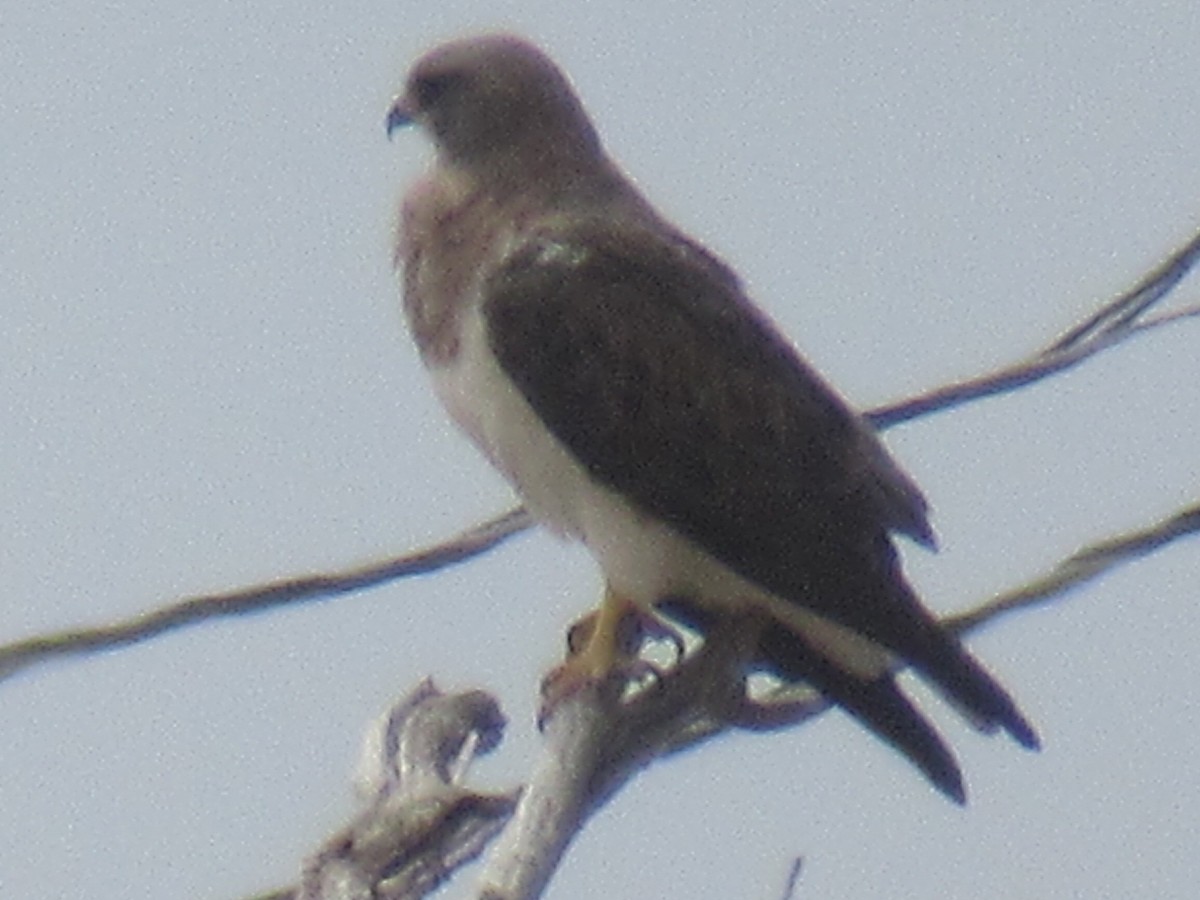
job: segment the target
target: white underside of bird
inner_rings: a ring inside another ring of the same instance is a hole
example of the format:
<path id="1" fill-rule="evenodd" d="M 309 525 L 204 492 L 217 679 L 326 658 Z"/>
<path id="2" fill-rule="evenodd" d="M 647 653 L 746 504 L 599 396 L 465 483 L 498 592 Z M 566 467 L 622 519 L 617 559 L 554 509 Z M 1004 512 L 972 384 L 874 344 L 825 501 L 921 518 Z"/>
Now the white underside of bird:
<path id="1" fill-rule="evenodd" d="M 667 598 L 685 598 L 705 608 L 743 612 L 748 604 L 768 612 L 804 636 L 813 647 L 860 678 L 872 679 L 885 673 L 894 661 L 886 649 L 861 635 L 752 584 L 665 523 L 634 507 L 624 496 L 597 482 L 546 426 L 500 366 L 488 343 L 485 321 L 477 291 L 462 313 L 459 349 L 450 359 L 432 364 L 431 371 L 437 395 L 455 421 L 514 487 L 529 510 L 542 525 L 559 536 L 583 542 L 598 562 L 610 591 L 647 611 Z"/>

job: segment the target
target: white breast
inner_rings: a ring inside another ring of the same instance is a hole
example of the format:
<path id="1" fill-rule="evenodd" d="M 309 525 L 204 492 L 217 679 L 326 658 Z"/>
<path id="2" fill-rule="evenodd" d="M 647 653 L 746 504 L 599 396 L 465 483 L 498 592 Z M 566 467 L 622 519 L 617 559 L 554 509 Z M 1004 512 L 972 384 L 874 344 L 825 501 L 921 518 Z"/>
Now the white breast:
<path id="1" fill-rule="evenodd" d="M 680 540 L 666 527 L 635 510 L 624 498 L 596 482 L 558 439 L 554 437 L 500 367 L 487 343 L 483 318 L 476 305 L 462 318 L 459 351 L 453 360 L 432 369 L 436 392 L 452 417 L 497 468 L 512 484 L 534 516 L 546 527 L 564 537 L 583 541 L 596 557 L 609 581 L 633 600 L 650 604 L 665 594 L 664 588 L 676 586 L 670 572 L 675 555 L 667 546 Z"/>
<path id="2" fill-rule="evenodd" d="M 514 486 L 535 516 L 554 531 L 577 538 L 584 537 L 577 509 L 592 486 L 584 470 L 547 429 L 499 365 L 487 342 L 484 320 L 477 304 L 470 304 L 461 321 L 458 351 L 452 360 L 431 369 L 437 395 L 456 422 Z"/>
<path id="3" fill-rule="evenodd" d="M 483 318 L 476 305 L 463 317 L 458 354 L 451 361 L 432 369 L 437 394 L 456 422 L 514 486 L 538 521 L 563 537 L 584 541 L 596 558 L 612 586 L 636 602 L 650 604 L 673 592 L 698 589 L 712 563 L 696 564 L 707 557 L 660 522 L 636 510 L 624 497 L 596 482 L 543 423 L 499 365 L 487 344 Z"/>

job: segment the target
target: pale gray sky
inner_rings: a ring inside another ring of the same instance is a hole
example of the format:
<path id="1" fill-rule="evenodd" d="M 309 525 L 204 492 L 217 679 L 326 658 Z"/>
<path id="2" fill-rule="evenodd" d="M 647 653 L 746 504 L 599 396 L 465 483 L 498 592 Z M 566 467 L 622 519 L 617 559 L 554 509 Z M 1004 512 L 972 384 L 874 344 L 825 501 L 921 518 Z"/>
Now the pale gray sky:
<path id="1" fill-rule="evenodd" d="M 703 11 L 682 2 L 162 3 L 62 1 L 0 10 L 0 573 L 0 640 L 134 613 L 180 596 L 365 560 L 434 540 L 509 505 L 509 491 L 445 422 L 402 327 L 388 244 L 396 198 L 429 156 L 416 133 L 385 141 L 382 116 L 411 59 L 442 38 L 503 25 L 540 41 L 571 73 L 611 149 L 662 208 L 727 258 L 808 356 L 859 406 L 890 400 L 1019 357 L 1125 287 L 1200 226 L 1200 10 L 1192 0 L 1155 3 L 748 3 Z M 1186 542 L 1051 609 L 1006 622 L 972 642 L 1043 732 L 1040 755 L 974 735 L 942 707 L 934 713 L 961 756 L 972 799 L 965 811 L 945 802 L 903 761 L 837 714 L 791 734 L 732 737 L 643 775 L 581 837 L 550 893 L 551 898 L 778 897 L 791 857 L 805 856 L 804 897 L 1191 897 L 1199 880 L 1200 726 L 1200 551 Z M 511 719 L 507 744 L 478 774 L 493 786 L 519 781 L 537 747 L 532 720 L 538 679 L 559 654 L 564 626 L 597 599 L 598 576 L 581 552 L 536 535 L 454 571 L 313 607 L 195 630 L 131 650 L 38 670 L 0 687 L 0 896 L 30 898 L 231 898 L 294 879 L 300 859 L 352 809 L 348 781 L 363 726 L 393 697 L 430 673 L 446 688 L 483 685 L 499 692 Z M 1200 401 L 1196 324 L 1139 339 L 1045 385 L 888 432 L 888 442 L 930 495 L 944 551 L 907 553 L 910 571 L 931 607 L 949 611 L 1030 576 L 1084 543 L 1144 524 L 1196 499 Z"/>

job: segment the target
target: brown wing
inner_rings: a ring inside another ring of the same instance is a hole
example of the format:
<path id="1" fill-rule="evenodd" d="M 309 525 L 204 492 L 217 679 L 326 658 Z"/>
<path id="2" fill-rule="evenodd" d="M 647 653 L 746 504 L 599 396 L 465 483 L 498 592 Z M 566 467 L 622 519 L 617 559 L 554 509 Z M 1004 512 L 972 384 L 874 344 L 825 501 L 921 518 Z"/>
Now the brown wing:
<path id="1" fill-rule="evenodd" d="M 863 423 L 745 298 L 735 277 L 718 261 L 681 237 L 642 227 L 586 222 L 541 233 L 515 252 L 485 286 L 489 340 L 502 366 L 549 428 L 596 478 L 679 531 L 735 571 L 772 592 L 871 638 L 921 669 L 985 724 L 1002 726 L 1027 745 L 1037 739 L 1005 693 L 920 606 L 903 579 L 889 533 L 897 530 L 931 543 L 923 499 Z"/>
<path id="2" fill-rule="evenodd" d="M 746 300 L 733 276 L 713 259 L 681 240 L 665 240 L 649 230 L 586 225 L 536 238 L 512 256 L 486 287 L 490 341 L 499 361 L 547 425 L 599 481 L 618 489 L 750 580 L 892 646 L 887 634 L 872 633 L 897 617 L 896 602 L 878 591 L 847 608 L 835 588 L 867 559 L 889 558 L 887 532 L 898 528 L 928 539 L 923 502 L 913 488 L 896 489 L 898 471 L 867 429 Z M 889 577 L 891 567 L 875 563 L 876 577 Z"/>

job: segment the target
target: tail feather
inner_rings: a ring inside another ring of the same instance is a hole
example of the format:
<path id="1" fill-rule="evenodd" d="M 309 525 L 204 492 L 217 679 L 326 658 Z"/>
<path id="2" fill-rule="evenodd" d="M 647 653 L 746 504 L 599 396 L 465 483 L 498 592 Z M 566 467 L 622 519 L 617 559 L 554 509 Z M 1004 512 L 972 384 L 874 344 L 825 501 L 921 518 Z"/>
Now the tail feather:
<path id="1" fill-rule="evenodd" d="M 935 632 L 930 638 L 928 651 L 910 660 L 920 673 L 930 680 L 970 718 L 978 721 L 987 730 L 1002 728 L 1023 747 L 1033 750 L 1040 749 L 1040 740 L 1034 728 L 1019 710 L 1009 693 L 951 636 L 934 623 Z"/>
<path id="2" fill-rule="evenodd" d="M 890 674 L 867 681 L 849 674 L 824 657 L 795 633 L 781 627 L 767 627 L 760 637 L 759 648 L 765 663 L 782 677 L 809 682 L 861 721 L 872 731 L 902 752 L 924 773 L 931 783 L 956 803 L 964 804 L 966 797 L 961 771 L 954 757 L 942 739 L 899 689 Z"/>
<path id="3" fill-rule="evenodd" d="M 827 586 L 828 595 L 846 599 L 831 606 L 841 614 L 830 617 L 885 647 L 936 685 L 968 718 L 985 730 L 1003 729 L 1020 744 L 1031 750 L 1041 746 L 1036 732 L 1007 692 L 964 648 L 957 637 L 936 620 L 919 602 L 900 570 L 894 548 L 889 542 L 880 545 L 881 552 L 875 561 L 882 569 L 865 566 L 856 573 L 841 571 L 845 583 Z M 855 600 L 864 596 L 880 597 L 879 601 L 867 605 Z"/>

